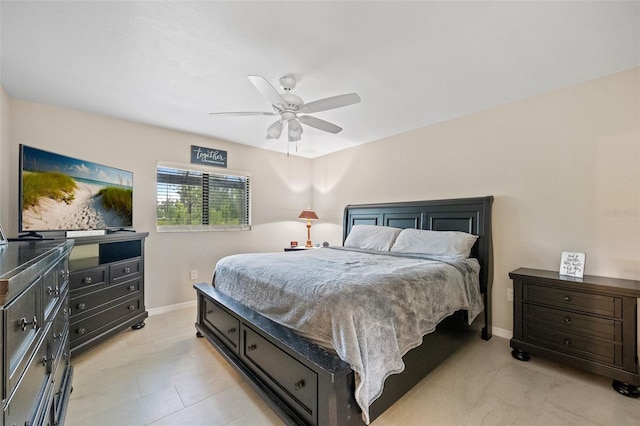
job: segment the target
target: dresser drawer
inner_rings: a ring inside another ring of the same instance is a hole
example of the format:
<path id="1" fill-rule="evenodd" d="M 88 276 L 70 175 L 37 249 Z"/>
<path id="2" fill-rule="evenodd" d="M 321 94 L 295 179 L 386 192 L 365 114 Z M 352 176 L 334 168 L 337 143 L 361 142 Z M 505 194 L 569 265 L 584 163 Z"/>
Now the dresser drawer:
<path id="1" fill-rule="evenodd" d="M 611 341 L 595 339 L 567 332 L 531 325 L 526 330 L 528 341 L 535 344 L 588 360 L 621 367 L 623 363 L 622 345 Z"/>
<path id="2" fill-rule="evenodd" d="M 78 296 L 73 296 L 70 300 L 70 306 L 74 319 L 81 316 L 89 315 L 93 310 L 101 308 L 106 304 L 121 298 L 133 295 L 140 291 L 142 286 L 142 278 L 139 278 L 92 292 L 82 294 Z"/>
<path id="3" fill-rule="evenodd" d="M 36 418 L 40 417 L 39 409 L 43 402 L 41 398 L 35 397 L 42 393 L 48 382 L 47 364 L 46 360 L 47 350 L 47 345 L 44 339 L 40 343 L 37 350 L 31 358 L 13 393 L 10 397 L 5 409 L 4 417 L 6 425 L 29 425 L 34 424 Z M 17 384 L 11 381 L 10 384 L 12 388 Z"/>
<path id="4" fill-rule="evenodd" d="M 72 323 L 70 326 L 70 339 L 71 343 L 79 344 L 85 342 L 98 335 L 125 321 L 129 318 L 132 318 L 144 311 L 143 309 L 144 305 L 142 297 L 133 299 L 125 300 L 109 308 L 97 311 L 93 314 L 78 320 L 72 317 Z"/>
<path id="5" fill-rule="evenodd" d="M 268 341 L 248 327 L 243 326 L 244 340 L 244 346 L 242 350 L 242 356 L 248 361 L 247 365 L 270 383 L 270 387 L 284 399 L 290 406 L 297 413 L 310 424 L 317 424 L 317 377 L 316 373 Z"/>
<path id="6" fill-rule="evenodd" d="M 65 269 L 65 263 L 61 264 L 57 264 L 49 270 L 43 275 L 43 296 L 44 316 L 45 320 L 50 318 L 52 311 L 60 299 L 61 294 L 65 292 L 67 282 Z"/>
<path id="7" fill-rule="evenodd" d="M 106 267 L 98 267 L 89 269 L 75 271 L 69 274 L 70 287 L 72 291 L 86 290 L 87 291 L 105 286 L 108 279 Z"/>
<path id="8" fill-rule="evenodd" d="M 581 334 L 589 337 L 593 337 L 610 340 L 618 342 L 622 342 L 622 322 L 611 319 L 585 315 L 569 311 L 528 304 L 524 304 L 524 319 L 527 324 L 540 326 L 571 333 Z"/>
<path id="9" fill-rule="evenodd" d="M 10 382 L 15 383 L 17 379 L 16 375 L 23 371 L 33 348 L 33 344 L 40 335 L 40 331 L 44 324 L 42 316 L 41 308 L 42 278 L 38 278 L 35 282 L 9 304 L 5 308 L 6 328 L 5 343 L 6 341 L 5 351 L 8 362 L 8 372 Z"/>
<path id="10" fill-rule="evenodd" d="M 239 320 L 217 304 L 204 298 L 204 322 L 207 327 L 229 347 L 237 353 L 238 351 L 240 331 Z"/>
<path id="11" fill-rule="evenodd" d="M 67 338 L 69 323 L 68 302 L 64 301 L 57 312 L 52 322 L 49 340 L 50 352 L 50 358 L 59 357 L 59 353 L 64 349 L 64 345 Z"/>
<path id="12" fill-rule="evenodd" d="M 111 278 L 114 282 L 120 280 L 125 279 L 141 272 L 141 258 L 137 258 L 133 260 L 129 260 L 122 262 L 114 263 L 109 266 L 110 270 Z"/>
<path id="13" fill-rule="evenodd" d="M 526 302 L 531 302 L 584 312 L 585 313 L 620 318 L 622 317 L 622 299 L 618 297 L 593 294 L 548 287 L 533 285 L 525 285 L 523 288 L 523 300 Z"/>

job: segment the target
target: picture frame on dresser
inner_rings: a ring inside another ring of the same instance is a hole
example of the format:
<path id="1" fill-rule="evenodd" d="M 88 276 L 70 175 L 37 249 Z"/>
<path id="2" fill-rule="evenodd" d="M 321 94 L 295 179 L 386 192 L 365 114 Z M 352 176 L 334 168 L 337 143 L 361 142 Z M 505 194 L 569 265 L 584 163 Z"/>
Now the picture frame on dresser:
<path id="1" fill-rule="evenodd" d="M 0 225 L 0 246 L 8 244 L 8 240 L 4 231 L 1 224 Z"/>

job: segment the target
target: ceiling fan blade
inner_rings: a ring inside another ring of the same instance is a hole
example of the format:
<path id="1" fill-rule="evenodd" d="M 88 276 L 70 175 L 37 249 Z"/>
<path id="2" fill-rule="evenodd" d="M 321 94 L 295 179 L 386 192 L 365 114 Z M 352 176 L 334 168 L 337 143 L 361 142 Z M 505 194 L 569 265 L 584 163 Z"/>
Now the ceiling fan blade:
<path id="1" fill-rule="evenodd" d="M 271 116 L 278 115 L 277 113 L 273 112 L 211 112 L 213 113 L 209 113 L 209 115 L 218 115 L 239 116 Z"/>
<path id="2" fill-rule="evenodd" d="M 342 107 L 350 105 L 357 103 L 361 101 L 360 97 L 355 93 L 340 95 L 332 97 L 322 99 L 305 104 L 301 109 L 300 112 L 311 113 L 323 111 Z"/>
<path id="3" fill-rule="evenodd" d="M 321 130 L 335 134 L 341 132 L 342 128 L 338 126 L 327 121 L 310 116 L 304 115 L 306 116 L 299 116 L 298 119 L 301 123 L 315 128 Z"/>
<path id="4" fill-rule="evenodd" d="M 261 93 L 267 98 L 272 105 L 286 105 L 285 101 L 275 88 L 262 77 L 253 75 L 248 75 L 248 77 L 251 82 L 258 90 Z"/>

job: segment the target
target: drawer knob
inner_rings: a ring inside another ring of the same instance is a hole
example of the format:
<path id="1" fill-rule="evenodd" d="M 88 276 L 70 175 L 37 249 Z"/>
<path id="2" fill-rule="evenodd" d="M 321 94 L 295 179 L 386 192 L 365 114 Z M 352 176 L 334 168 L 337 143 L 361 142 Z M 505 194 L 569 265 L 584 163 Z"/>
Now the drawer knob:
<path id="1" fill-rule="evenodd" d="M 236 332 L 236 328 L 235 327 L 231 327 L 233 328 L 229 328 L 227 331 L 227 334 L 234 334 Z"/>
<path id="2" fill-rule="evenodd" d="M 131 271 L 130 267 L 125 267 L 123 270 L 123 272 L 127 274 L 131 272 Z"/>
<path id="3" fill-rule="evenodd" d="M 84 333 L 85 335 L 86 329 L 84 328 L 80 328 L 76 330 L 77 334 L 83 335 Z"/>
<path id="4" fill-rule="evenodd" d="M 208 315 L 212 314 L 213 312 L 213 310 L 207 310 L 206 313 Z"/>
<path id="5" fill-rule="evenodd" d="M 92 278 L 90 276 L 83 278 L 83 282 L 86 284 L 91 284 L 92 282 Z"/>
<path id="6" fill-rule="evenodd" d="M 257 349 L 257 344 L 254 343 L 254 344 L 249 345 L 247 348 L 247 352 L 250 352 Z"/>
<path id="7" fill-rule="evenodd" d="M 62 332 L 57 334 L 54 332 L 52 335 L 54 341 L 59 339 L 62 335 Z"/>
<path id="8" fill-rule="evenodd" d="M 130 291 L 134 291 L 135 290 L 135 286 L 131 285 L 128 287 L 129 292 Z"/>
<path id="9" fill-rule="evenodd" d="M 47 360 L 47 356 L 44 356 L 41 362 L 44 367 L 46 367 L 48 359 Z"/>
<path id="10" fill-rule="evenodd" d="M 294 390 L 298 390 L 302 389 L 305 385 L 304 379 L 303 381 L 302 379 L 298 381 L 294 384 Z"/>
<path id="11" fill-rule="evenodd" d="M 54 294 L 54 289 L 50 286 L 48 286 L 47 289 L 47 293 L 50 297 L 51 296 Z"/>
<path id="12" fill-rule="evenodd" d="M 564 296 L 563 299 L 564 302 L 569 302 L 571 301 L 571 297 L 569 296 Z"/>
<path id="13" fill-rule="evenodd" d="M 35 330 L 36 328 L 37 330 L 37 325 L 38 321 L 36 316 L 34 316 L 32 320 L 33 321 L 27 321 L 27 319 L 23 317 L 20 321 L 20 327 L 22 331 L 26 331 L 27 328 L 30 327 Z"/>
<path id="14" fill-rule="evenodd" d="M 128 308 L 128 310 L 132 311 L 136 309 L 134 305 L 129 305 Z"/>
<path id="15" fill-rule="evenodd" d="M 81 303 L 77 305 L 78 309 L 80 310 L 84 310 L 86 309 L 86 305 L 85 303 Z"/>
<path id="16" fill-rule="evenodd" d="M 566 317 L 565 316 L 564 321 L 566 324 L 571 324 L 572 321 L 570 317 Z"/>
<path id="17" fill-rule="evenodd" d="M 566 347 L 567 345 L 567 347 L 571 345 L 571 340 L 569 338 L 565 338 L 563 342 Z"/>

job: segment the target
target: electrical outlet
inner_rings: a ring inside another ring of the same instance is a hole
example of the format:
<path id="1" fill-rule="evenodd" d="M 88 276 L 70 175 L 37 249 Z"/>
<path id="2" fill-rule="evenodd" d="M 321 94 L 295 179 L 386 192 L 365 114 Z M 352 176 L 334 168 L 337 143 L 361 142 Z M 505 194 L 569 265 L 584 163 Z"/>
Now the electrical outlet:
<path id="1" fill-rule="evenodd" d="M 513 289 L 508 288 L 507 291 L 507 301 L 513 302 L 512 301 L 514 300 L 514 296 Z"/>
<path id="2" fill-rule="evenodd" d="M 191 280 L 197 280 L 198 278 L 198 270 L 191 270 L 190 273 Z"/>

